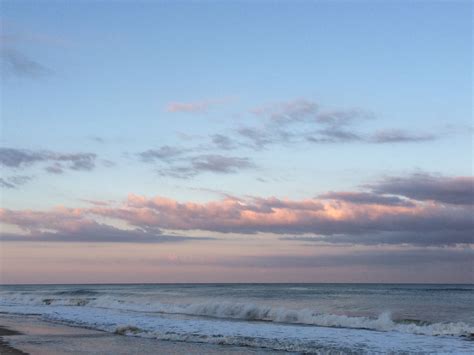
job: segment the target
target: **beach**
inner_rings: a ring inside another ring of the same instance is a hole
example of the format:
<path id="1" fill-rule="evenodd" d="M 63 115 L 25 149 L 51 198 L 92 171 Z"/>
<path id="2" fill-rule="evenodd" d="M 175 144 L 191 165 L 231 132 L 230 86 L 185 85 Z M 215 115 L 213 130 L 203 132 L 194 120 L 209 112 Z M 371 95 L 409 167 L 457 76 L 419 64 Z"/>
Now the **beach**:
<path id="1" fill-rule="evenodd" d="M 364 284 L 137 284 L 100 284 L 94 285 L 22 285 L 0 286 L 0 326 L 15 332 L 5 334 L 2 339 L 13 348 L 31 354 L 97 353 L 132 354 L 162 353 L 173 354 L 204 354 L 223 353 L 240 354 L 273 353 L 360 354 L 371 353 L 474 353 L 474 316 L 473 307 L 474 285 Z"/>
<path id="2" fill-rule="evenodd" d="M 0 325 L 0 354 L 9 354 L 13 355 L 26 354 L 26 353 L 13 347 L 8 343 L 8 337 L 21 335 L 22 333 L 19 332 L 10 328 L 6 328 L 6 327 Z M 3 319 L 0 318 L 0 324 L 3 324 Z M 6 336 L 7 340 L 6 340 L 2 337 Z"/>
<path id="3" fill-rule="evenodd" d="M 121 335 L 79 327 L 75 327 L 43 321 L 37 316 L 21 316 L 0 314 L 0 355 L 20 355 L 24 354 L 39 355 L 84 354 L 151 354 L 155 353 L 183 355 L 188 354 L 218 354 L 225 353 L 238 355 L 242 354 L 269 354 L 269 350 L 216 345 L 199 343 L 175 342 Z"/>

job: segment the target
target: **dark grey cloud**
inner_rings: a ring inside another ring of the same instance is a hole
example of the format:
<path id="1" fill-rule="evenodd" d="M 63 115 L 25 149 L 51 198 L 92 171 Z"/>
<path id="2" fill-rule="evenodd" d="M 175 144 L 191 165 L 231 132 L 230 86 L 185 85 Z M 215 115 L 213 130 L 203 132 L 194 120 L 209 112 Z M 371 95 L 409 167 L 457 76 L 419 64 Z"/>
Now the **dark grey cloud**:
<path id="1" fill-rule="evenodd" d="M 180 178 L 190 178 L 204 172 L 209 172 L 225 174 L 236 173 L 242 170 L 247 169 L 254 168 L 255 164 L 248 158 L 223 155 L 219 154 L 195 154 L 201 151 L 205 151 L 209 148 L 203 147 L 197 147 L 193 149 L 169 146 L 165 145 L 157 149 L 150 149 L 137 154 L 141 161 L 158 165 L 157 171 L 159 175 Z M 212 137 L 214 145 L 218 146 L 222 149 L 228 150 L 233 148 L 233 142 L 225 136 L 221 135 L 215 135 Z"/>
<path id="2" fill-rule="evenodd" d="M 141 160 L 147 162 L 163 161 L 169 163 L 175 163 L 180 160 L 189 160 L 190 155 L 212 151 L 227 151 L 240 148 L 260 151 L 272 145 L 289 145 L 307 142 L 318 144 L 341 144 L 354 143 L 373 144 L 396 143 L 419 143 L 439 139 L 441 136 L 420 132 L 414 132 L 397 129 L 390 129 L 374 132 L 362 129 L 362 123 L 377 118 L 372 112 L 357 108 L 329 110 L 320 110 L 320 105 L 314 101 L 299 99 L 255 108 L 249 111 L 262 119 L 255 124 L 237 127 L 226 134 L 222 133 L 208 134 L 206 143 L 187 148 L 164 146 L 158 149 L 151 149 L 138 154 Z M 178 166 L 162 167 L 159 174 L 180 177 L 188 177 L 196 175 L 190 164 L 185 163 Z M 185 139 L 189 141 L 191 136 L 187 135 Z"/>
<path id="3" fill-rule="evenodd" d="M 151 162 L 159 160 L 164 161 L 170 161 L 175 159 L 185 154 L 188 150 L 184 148 L 178 147 L 169 146 L 165 145 L 157 149 L 152 149 L 142 152 L 138 154 L 141 159 L 146 162 Z"/>
<path id="4" fill-rule="evenodd" d="M 322 112 L 317 114 L 315 118 L 318 123 L 329 126 L 334 127 L 340 127 L 348 125 L 357 121 L 358 121 L 376 118 L 373 114 L 367 111 L 360 109 L 350 109 L 346 110 L 338 110 Z"/>
<path id="5" fill-rule="evenodd" d="M 191 166 L 185 165 L 187 166 L 175 166 L 161 167 L 157 169 L 158 176 L 159 175 L 165 177 L 169 177 L 181 179 L 188 179 L 193 177 L 197 175 L 199 172 L 195 171 Z"/>
<path id="6" fill-rule="evenodd" d="M 33 232 L 27 235 L 23 235 L 11 233 L 0 233 L 0 241 L 5 242 L 92 242 L 115 243 L 171 243 L 201 240 L 209 240 L 214 238 L 198 237 L 190 237 L 170 235 L 165 235 L 152 230 L 140 229 L 126 230 L 120 229 L 107 225 L 95 223 L 82 226 L 75 230 L 60 230 L 52 232 Z"/>
<path id="7" fill-rule="evenodd" d="M 45 76 L 51 74 L 52 70 L 44 66 L 40 63 L 30 58 L 18 50 L 10 47 L 6 47 L 2 46 L 0 49 L 0 55 L 2 72 L 8 76 L 12 76 L 28 78 L 37 78 Z"/>
<path id="8" fill-rule="evenodd" d="M 464 177 L 446 177 L 433 175 L 422 173 L 418 173 L 405 177 L 388 177 L 376 183 L 367 185 L 373 192 L 380 194 L 390 194 L 402 196 L 421 201 L 439 201 L 437 202 L 459 205 L 474 205 L 474 177 L 470 176 Z"/>
<path id="9" fill-rule="evenodd" d="M 80 171 L 89 171 L 94 169 L 97 155 L 93 153 L 82 153 L 66 154 L 48 151 L 35 151 L 23 149 L 7 148 L 0 148 L 0 165 L 10 168 L 23 168 L 38 163 L 53 163 L 45 169 L 53 173 L 60 173 L 65 169 Z"/>
<path id="10" fill-rule="evenodd" d="M 63 174 L 64 172 L 64 168 L 61 164 L 57 163 L 54 164 L 46 167 L 45 166 L 44 170 L 49 173 L 54 174 Z"/>
<path id="11" fill-rule="evenodd" d="M 266 119 L 261 128 L 253 127 L 246 127 L 237 130 L 237 133 L 242 137 L 251 142 L 251 147 L 257 149 L 261 149 L 268 145 L 303 141 L 305 140 L 316 143 L 338 143 L 360 141 L 364 141 L 361 135 L 354 131 L 347 128 L 350 124 L 374 117 L 371 113 L 359 109 L 355 109 L 328 111 L 319 112 L 319 105 L 315 102 L 304 100 L 295 100 L 295 101 L 276 104 L 266 107 L 252 110 L 252 112 Z"/>
<path id="12" fill-rule="evenodd" d="M 260 116 L 267 120 L 267 125 L 282 125 L 306 123 L 315 124 L 327 127 L 340 128 L 347 126 L 358 121 L 363 121 L 375 118 L 374 114 L 368 111 L 357 108 L 320 111 L 318 102 L 301 99 L 292 101 L 283 102 L 251 110 L 251 112 Z"/>
<path id="13" fill-rule="evenodd" d="M 264 149 L 268 146 L 276 144 L 285 144 L 293 142 L 297 134 L 290 130 L 278 127 L 265 127 L 261 128 L 253 127 L 241 127 L 235 130 L 236 135 L 235 140 L 240 147 L 253 149 L 259 151 Z"/>
<path id="14" fill-rule="evenodd" d="M 76 154 L 57 154 L 50 157 L 50 159 L 62 162 L 69 163 L 68 168 L 72 170 L 85 171 L 89 171 L 95 168 L 95 164 L 96 154 L 92 153 L 80 153 Z"/>
<path id="15" fill-rule="evenodd" d="M 17 187 L 17 186 L 13 184 L 6 179 L 2 178 L 0 178 L 0 186 L 6 188 L 10 188 L 12 189 Z"/>
<path id="16" fill-rule="evenodd" d="M 363 137 L 357 133 L 335 127 L 332 127 L 321 130 L 318 130 L 315 134 L 307 136 L 305 140 L 315 143 L 342 143 L 353 142 L 364 141 Z"/>
<path id="17" fill-rule="evenodd" d="M 47 154 L 41 152 L 37 152 L 25 150 L 9 148 L 0 148 L 0 164 L 7 167 L 12 167 L 17 168 L 28 165 L 38 162 L 47 160 Z"/>
<path id="18" fill-rule="evenodd" d="M 227 156 L 215 154 L 204 154 L 180 159 L 176 165 L 164 167 L 158 170 L 158 173 L 163 176 L 169 176 L 179 178 L 190 178 L 202 173 L 207 172 L 222 174 L 227 174 L 236 173 L 243 170 L 255 168 L 256 166 L 249 158 L 241 157 Z"/>
<path id="19" fill-rule="evenodd" d="M 254 127 L 243 127 L 236 130 L 237 134 L 245 139 L 247 144 L 244 145 L 258 150 L 262 149 L 268 145 L 276 143 L 275 137 L 274 137 L 273 133 L 268 130 L 263 129 Z"/>
<path id="20" fill-rule="evenodd" d="M 215 134 L 210 136 L 213 144 L 219 149 L 224 150 L 231 150 L 236 148 L 236 143 L 233 139 L 228 136 L 220 134 Z"/>
<path id="21" fill-rule="evenodd" d="M 393 129 L 389 130 L 385 130 L 379 131 L 369 138 L 368 141 L 374 143 L 408 143 L 413 142 L 413 143 L 429 141 L 435 140 L 438 138 L 436 135 L 425 133 L 410 132 L 404 130 Z"/>
<path id="22" fill-rule="evenodd" d="M 218 155 L 201 155 L 196 157 L 192 158 L 192 168 L 199 172 L 203 171 L 207 171 L 219 173 L 233 173 L 238 171 L 244 169 L 254 168 L 255 166 L 249 158 L 238 157 Z"/>
<path id="23" fill-rule="evenodd" d="M 318 104 L 312 101 L 301 99 L 291 101 L 283 102 L 261 107 L 254 108 L 250 111 L 255 114 L 263 117 L 277 124 L 284 124 L 303 121 L 313 117 L 318 110 Z"/>
<path id="24" fill-rule="evenodd" d="M 420 132 L 414 132 L 397 129 L 382 130 L 374 133 L 368 132 L 360 132 L 357 125 L 377 117 L 369 111 L 357 108 L 321 111 L 317 103 L 306 100 L 296 100 L 288 102 L 279 103 L 250 111 L 265 119 L 260 127 L 247 127 L 237 130 L 238 135 L 251 142 L 250 148 L 261 149 L 272 144 L 276 144 L 305 141 L 320 144 L 354 143 L 358 142 L 375 144 L 392 143 L 414 143 L 434 140 L 440 138 L 436 135 Z"/>
<path id="25" fill-rule="evenodd" d="M 17 188 L 25 184 L 31 180 L 32 178 L 31 176 L 17 175 L 13 176 L 11 176 L 3 178 L 0 177 L 0 187 L 6 188 L 13 189 Z"/>
<path id="26" fill-rule="evenodd" d="M 319 195 L 318 197 L 324 199 L 331 199 L 335 200 L 348 202 L 356 204 L 372 204 L 392 206 L 408 206 L 406 207 L 414 206 L 414 203 L 408 200 L 395 196 L 387 196 L 369 192 L 331 192 Z"/>
<path id="27" fill-rule="evenodd" d="M 364 134 L 335 126 L 336 127 L 329 127 L 325 129 L 319 130 L 306 136 L 307 141 L 315 143 L 351 143 L 358 142 L 374 144 L 397 143 L 419 143 L 429 141 L 437 140 L 439 137 L 435 135 L 431 134 L 415 132 L 411 132 L 400 130 L 391 130 L 379 131 L 371 135 Z"/>

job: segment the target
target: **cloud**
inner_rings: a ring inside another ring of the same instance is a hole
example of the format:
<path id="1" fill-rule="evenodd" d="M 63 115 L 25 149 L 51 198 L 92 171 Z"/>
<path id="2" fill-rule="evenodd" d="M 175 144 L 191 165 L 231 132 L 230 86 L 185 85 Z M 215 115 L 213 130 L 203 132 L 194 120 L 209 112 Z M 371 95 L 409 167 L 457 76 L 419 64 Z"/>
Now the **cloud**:
<path id="1" fill-rule="evenodd" d="M 80 199 L 78 200 L 95 206 L 109 206 L 113 201 L 114 200 L 104 201 L 96 200 L 84 199 Z"/>
<path id="2" fill-rule="evenodd" d="M 407 143 L 414 142 L 412 143 L 421 142 L 436 140 L 438 137 L 432 134 L 411 132 L 406 131 L 397 129 L 391 129 L 387 130 L 382 130 L 377 132 L 367 140 L 370 142 L 375 143 Z"/>
<path id="3" fill-rule="evenodd" d="M 158 228 L 145 228 L 121 229 L 108 225 L 99 223 L 87 217 L 87 212 L 80 209 L 73 209 L 60 208 L 47 212 L 24 210 L 26 211 L 16 211 L 4 209 L 0 209 L 0 216 L 3 223 L 15 225 L 28 232 L 26 234 L 4 233 L 0 233 L 0 241 L 5 242 L 9 241 L 22 242 L 94 242 L 119 243 L 159 243 L 182 242 L 192 240 L 208 240 L 213 238 L 200 237 L 190 237 L 175 235 L 164 235 Z"/>
<path id="4" fill-rule="evenodd" d="M 315 135 L 310 135 L 306 137 L 307 141 L 315 143 L 338 143 L 357 142 L 364 141 L 364 138 L 358 134 L 347 130 L 333 127 L 327 128 L 322 130 L 318 130 Z"/>
<path id="5" fill-rule="evenodd" d="M 57 154 L 50 159 L 57 160 L 55 161 L 65 162 L 69 164 L 68 168 L 72 170 L 83 171 L 89 171 L 93 169 L 95 165 L 96 154 L 90 153 L 80 153 L 78 154 Z"/>
<path id="6" fill-rule="evenodd" d="M 200 155 L 192 159 L 192 167 L 196 172 L 207 171 L 219 173 L 233 173 L 239 170 L 244 169 L 254 168 L 256 166 L 247 158 L 237 157 L 217 155 Z"/>
<path id="7" fill-rule="evenodd" d="M 170 102 L 166 107 L 166 111 L 174 113 L 178 112 L 193 113 L 206 113 L 214 106 L 228 102 L 233 99 L 229 97 L 227 98 L 208 100 L 189 102 Z"/>
<path id="8" fill-rule="evenodd" d="M 318 109 L 318 104 L 309 100 L 301 99 L 291 101 L 281 102 L 266 106 L 253 108 L 249 111 L 261 117 L 269 119 L 274 123 L 283 124 L 294 122 L 300 122 L 307 119 L 312 116 L 315 115 Z"/>
<path id="9" fill-rule="evenodd" d="M 0 178 L 0 186 L 6 188 L 12 188 L 10 189 L 16 188 L 16 185 L 13 184 L 7 180 L 3 178 Z"/>
<path id="10" fill-rule="evenodd" d="M 57 163 L 54 164 L 46 167 L 45 166 L 44 170 L 49 173 L 54 174 L 63 174 L 64 172 L 63 167 L 61 164 Z"/>
<path id="11" fill-rule="evenodd" d="M 376 118 L 371 112 L 356 108 L 351 109 L 326 111 L 319 113 L 316 117 L 316 121 L 321 124 L 333 127 L 340 127 L 345 126 L 352 123 L 356 121 L 361 121 Z"/>
<path id="12" fill-rule="evenodd" d="M 51 74 L 53 71 L 46 67 L 17 50 L 9 47 L 4 47 L 3 44 L 0 48 L 0 57 L 2 65 L 2 72 L 8 75 L 19 77 L 30 78 L 37 78 L 45 76 Z"/>
<path id="13" fill-rule="evenodd" d="M 414 206 L 414 203 L 410 201 L 402 199 L 396 196 L 386 196 L 374 193 L 364 192 L 329 192 L 318 196 L 319 198 L 336 200 L 348 202 L 356 204 L 373 204 L 391 206 L 405 206 L 410 207 Z"/>
<path id="14" fill-rule="evenodd" d="M 259 151 L 273 145 L 288 145 L 301 144 L 307 142 L 318 144 L 346 144 L 350 143 L 371 144 L 400 143 L 419 143 L 439 139 L 439 135 L 395 129 L 380 130 L 375 132 L 361 130 L 360 125 L 369 120 L 377 118 L 372 112 L 360 108 L 336 109 L 321 109 L 319 103 L 305 99 L 296 99 L 253 108 L 249 112 L 261 118 L 256 124 L 248 124 L 237 127 L 226 133 L 215 133 L 205 136 L 208 142 L 185 148 L 166 146 L 137 153 L 141 160 L 147 162 L 153 162 L 160 161 L 172 164 L 172 166 L 163 166 L 158 170 L 160 175 L 179 178 L 189 178 L 199 174 L 199 169 L 192 165 L 199 165 L 199 159 L 196 154 L 203 153 L 228 151 L 238 149 L 248 149 Z M 188 103 L 171 103 L 168 107 L 168 111 L 175 112 L 205 112 L 212 105 L 222 102 L 226 100 L 208 100 Z M 189 143 L 191 136 L 186 135 L 185 139 Z M 200 138 L 192 135 L 193 139 Z M 206 154 L 210 156 L 218 154 Z M 193 152 L 196 158 L 192 157 Z"/>
<path id="15" fill-rule="evenodd" d="M 1 210 L 0 217 L 3 223 L 11 224 L 36 235 L 52 231 L 65 234 L 77 231 L 89 226 L 96 228 L 96 218 L 107 218 L 143 231 L 156 233 L 163 229 L 173 231 L 181 235 L 186 231 L 197 230 L 208 232 L 249 234 L 263 233 L 286 238 L 291 234 L 294 240 L 327 244 L 386 245 L 402 244 L 436 246 L 469 245 L 474 243 L 474 220 L 472 216 L 472 200 L 460 199 L 459 195 L 466 192 L 465 177 L 439 178 L 432 184 L 431 175 L 427 189 L 424 174 L 418 182 L 415 175 L 404 178 L 389 178 L 376 183 L 375 188 L 383 188 L 382 192 L 330 192 L 315 198 L 300 200 L 281 199 L 274 197 L 252 197 L 240 198 L 228 196 L 218 200 L 203 203 L 193 202 L 181 202 L 161 196 L 148 197 L 131 194 L 122 204 L 96 204 L 87 208 L 61 208 L 50 211 L 23 211 Z M 228 165 L 230 161 L 206 157 L 195 168 L 227 173 L 236 167 L 241 167 L 242 162 L 238 161 Z M 473 179 L 468 179 L 470 189 Z"/>
<path id="16" fill-rule="evenodd" d="M 328 127 L 341 127 L 346 126 L 357 121 L 361 121 L 376 118 L 372 113 L 358 108 L 331 110 L 320 110 L 320 105 L 316 102 L 304 99 L 297 99 L 297 100 L 275 103 L 274 104 L 255 108 L 249 111 L 269 121 L 270 124 L 282 125 L 304 123 L 309 123 L 322 125 Z"/>
<path id="17" fill-rule="evenodd" d="M 159 165 L 157 170 L 159 175 L 164 176 L 168 176 L 178 178 L 190 178 L 202 173 L 207 172 L 226 174 L 235 173 L 246 169 L 255 168 L 255 164 L 248 158 L 242 157 L 229 156 L 218 154 L 191 154 L 193 150 L 185 148 L 167 146 L 163 146 L 157 149 L 151 149 L 137 154 L 143 162 L 150 163 L 158 163 Z M 216 141 L 220 144 L 232 144 L 226 141 L 224 136 L 217 136 Z M 200 149 L 195 149 L 196 152 Z"/>
<path id="18" fill-rule="evenodd" d="M 421 201 L 434 201 L 451 204 L 460 205 L 474 205 L 474 177 L 469 176 L 463 177 L 448 177 L 432 175 L 424 173 L 418 173 L 405 177 L 390 177 L 383 179 L 376 183 L 365 185 L 374 192 L 381 194 L 390 194 L 402 196 Z"/>
<path id="19" fill-rule="evenodd" d="M 169 146 L 165 145 L 157 149 L 152 149 L 142 152 L 138 154 L 141 159 L 146 162 L 151 162 L 157 160 L 169 161 L 184 154 L 187 150 L 183 148 Z"/>
<path id="20" fill-rule="evenodd" d="M 373 144 L 394 143 L 408 143 L 423 142 L 438 139 L 436 135 L 420 132 L 411 132 L 399 129 L 391 129 L 381 130 L 374 133 L 368 132 L 359 132 L 356 125 L 377 118 L 372 112 L 358 108 L 327 110 L 321 110 L 319 104 L 308 100 L 301 99 L 277 103 L 252 109 L 251 112 L 263 118 L 262 125 L 237 129 L 237 134 L 251 142 L 250 147 L 258 150 L 272 144 L 309 142 L 320 144 L 353 143 L 369 143 Z"/>
<path id="21" fill-rule="evenodd" d="M 0 165 L 10 168 L 23 168 L 38 163 L 51 162 L 54 164 L 47 167 L 46 170 L 52 173 L 62 173 L 64 169 L 80 171 L 89 171 L 95 168 L 96 153 L 83 153 L 67 154 L 48 151 L 33 151 L 24 149 L 4 148 L 0 148 Z"/>
<path id="22" fill-rule="evenodd" d="M 47 160 L 47 156 L 43 153 L 24 150 L 9 148 L 0 148 L 0 164 L 1 164 L 7 167 L 12 167 L 17 168 L 37 162 Z"/>
<path id="23" fill-rule="evenodd" d="M 222 174 L 227 174 L 236 173 L 242 170 L 250 169 L 256 167 L 254 163 L 249 159 L 244 157 L 225 156 L 216 154 L 203 154 L 184 158 L 179 160 L 178 163 L 169 167 L 159 168 L 158 173 L 163 176 L 169 176 L 179 178 L 190 178 L 202 173 L 207 172 Z"/>
<path id="24" fill-rule="evenodd" d="M 264 148 L 268 145 L 276 143 L 278 141 L 275 136 L 274 131 L 251 127 L 243 127 L 238 129 L 237 128 L 237 133 L 242 137 L 248 142 L 250 142 L 250 145 L 244 144 L 246 146 L 259 150 Z"/>
<path id="25" fill-rule="evenodd" d="M 396 129 L 379 131 L 374 134 L 368 134 L 370 135 L 355 132 L 340 128 L 336 126 L 316 131 L 306 136 L 306 140 L 313 143 L 350 143 L 359 142 L 373 144 L 400 143 L 418 143 L 436 140 L 440 137 L 429 133 L 410 132 Z"/>
<path id="26" fill-rule="evenodd" d="M 93 212 L 106 217 L 123 219 L 132 225 L 156 227 L 177 230 L 202 230 L 210 232 L 237 233 L 251 234 L 256 233 L 272 233 L 278 235 L 296 234 L 306 238 L 305 234 L 314 234 L 318 236 L 317 241 L 328 243 L 442 245 L 468 244 L 473 242 L 472 233 L 474 226 L 471 209 L 460 206 L 448 206 L 441 204 L 426 204 L 412 200 L 404 202 L 395 198 L 358 194 L 337 196 L 333 194 L 329 196 L 342 198 L 335 201 L 323 199 L 311 199 L 299 201 L 283 200 L 275 198 L 251 198 L 247 199 L 227 198 L 206 203 L 180 202 L 162 197 L 147 198 L 142 196 L 130 195 L 125 207 L 118 209 L 97 209 Z"/>
<path id="27" fill-rule="evenodd" d="M 220 134 L 212 134 L 211 137 L 212 142 L 218 149 L 225 150 L 231 150 L 236 148 L 236 144 L 233 139 L 227 136 Z"/>
<path id="28" fill-rule="evenodd" d="M 25 184 L 33 178 L 31 176 L 17 175 L 16 176 L 12 176 L 3 178 L 0 177 L 0 187 L 2 187 L 11 189 L 15 189 Z"/>
<path id="29" fill-rule="evenodd" d="M 67 242 L 122 243 L 172 243 L 188 241 L 209 240 L 214 238 L 176 236 L 172 235 L 165 235 L 147 232 L 139 229 L 127 230 L 123 230 L 105 225 L 97 224 L 93 226 L 87 226 L 74 231 L 39 232 L 34 234 L 26 235 L 7 233 L 0 233 L 0 241 L 5 242 Z"/>
<path id="30" fill-rule="evenodd" d="M 209 107 L 209 103 L 205 102 L 197 102 L 187 103 L 177 102 L 173 102 L 168 104 L 166 111 L 171 112 L 185 112 L 200 113 L 207 112 Z"/>

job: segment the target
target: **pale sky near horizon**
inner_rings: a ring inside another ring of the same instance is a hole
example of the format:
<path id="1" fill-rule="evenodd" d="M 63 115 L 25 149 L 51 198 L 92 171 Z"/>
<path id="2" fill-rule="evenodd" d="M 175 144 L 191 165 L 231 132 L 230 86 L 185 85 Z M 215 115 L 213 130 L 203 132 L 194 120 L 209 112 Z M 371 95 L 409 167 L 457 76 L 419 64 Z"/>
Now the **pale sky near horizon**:
<path id="1" fill-rule="evenodd" d="M 1 1 L 1 137 L 0 283 L 138 282 L 474 282 L 474 211 L 472 87 L 472 2 L 383 1 L 179 1 L 6 1 Z"/>

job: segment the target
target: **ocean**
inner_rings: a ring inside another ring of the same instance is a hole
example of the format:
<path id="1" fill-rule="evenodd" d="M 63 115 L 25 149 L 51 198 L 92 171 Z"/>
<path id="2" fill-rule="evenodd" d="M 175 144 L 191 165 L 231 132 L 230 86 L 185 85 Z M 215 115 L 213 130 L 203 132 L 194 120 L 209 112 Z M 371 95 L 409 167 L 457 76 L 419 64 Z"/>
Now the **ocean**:
<path id="1" fill-rule="evenodd" d="M 0 285 L 0 312 L 21 315 L 36 315 L 45 321 L 93 329 L 130 336 L 183 342 L 216 344 L 221 345 L 224 353 L 227 345 L 285 351 L 296 353 L 474 353 L 474 285 L 388 284 L 123 284 L 105 285 Z"/>

